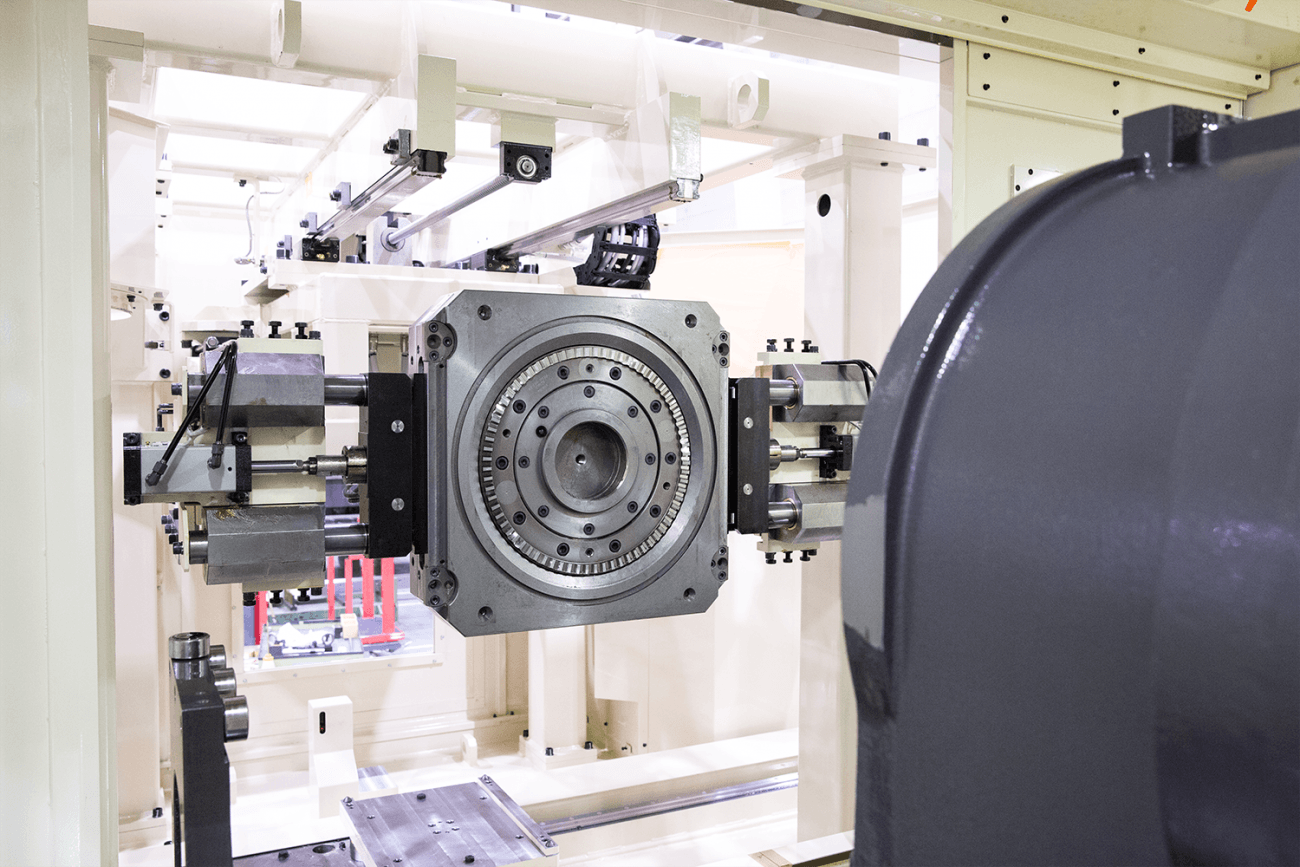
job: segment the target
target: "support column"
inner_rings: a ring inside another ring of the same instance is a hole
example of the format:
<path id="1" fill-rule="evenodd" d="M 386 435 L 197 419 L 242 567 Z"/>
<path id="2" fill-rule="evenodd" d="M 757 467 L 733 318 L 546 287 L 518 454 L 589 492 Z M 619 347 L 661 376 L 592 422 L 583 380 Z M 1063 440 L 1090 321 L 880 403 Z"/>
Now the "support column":
<path id="1" fill-rule="evenodd" d="M 114 746 L 114 651 L 111 519 L 110 402 L 107 339 L 108 306 L 104 184 L 102 144 L 107 115 L 105 80 L 99 73 L 91 98 L 86 0 L 12 0 L 5 4 L 0 39 L 1 186 L 9 197 L 0 220 L 0 257 L 6 264 L 0 283 L 0 448 L 11 457 L 0 523 L 4 528 L 4 597 L 15 602 L 5 622 L 5 651 L 0 658 L 0 779 L 0 833 L 8 862 L 74 864 L 113 863 L 117 858 L 116 756 Z"/>
<path id="2" fill-rule="evenodd" d="M 845 139 L 836 157 L 805 169 L 805 309 L 807 332 L 826 358 L 863 358 L 878 368 L 900 323 L 902 164 L 870 141 Z M 841 614 L 840 545 L 832 542 L 802 568 L 801 617 L 798 837 L 802 841 L 850 830 L 854 823 L 857 736 L 855 698 L 848 668 Z"/>
<path id="3" fill-rule="evenodd" d="M 596 760 L 596 751 L 583 749 L 587 736 L 587 644 L 585 626 L 575 626 L 529 632 L 529 662 L 528 681 L 529 735 L 526 755 L 536 768 L 547 769 Z"/>

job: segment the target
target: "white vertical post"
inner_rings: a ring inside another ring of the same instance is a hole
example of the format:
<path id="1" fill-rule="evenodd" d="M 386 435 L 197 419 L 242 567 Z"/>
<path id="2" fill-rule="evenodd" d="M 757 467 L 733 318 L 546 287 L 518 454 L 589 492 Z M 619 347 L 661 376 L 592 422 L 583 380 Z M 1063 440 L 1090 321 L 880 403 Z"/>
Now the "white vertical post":
<path id="1" fill-rule="evenodd" d="M 0 668 L 0 822 L 7 860 L 15 863 L 106 864 L 117 860 L 116 757 L 114 747 L 114 657 L 111 510 L 110 412 L 103 131 L 107 118 L 105 70 L 98 70 L 91 98 L 86 0 L 12 0 L 6 3 L 0 37 L 0 138 L 0 185 L 7 197 L 0 224 L 0 366 L 0 448 L 13 458 L 6 473 L 6 494 L 0 514 L 5 554 L 4 595 L 11 602 Z"/>
<path id="2" fill-rule="evenodd" d="M 871 141 L 845 138 L 840 155 L 805 170 L 805 305 L 808 333 L 826 358 L 862 358 L 878 368 L 900 323 L 902 165 L 872 152 Z M 842 622 L 839 543 L 824 544 L 819 555 L 802 569 L 801 618 L 798 838 L 803 841 L 853 829 L 854 822 L 857 739 L 855 697 L 848 669 Z"/>
<path id="3" fill-rule="evenodd" d="M 529 736 L 526 755 L 537 768 L 549 768 L 595 760 L 595 751 L 582 749 L 587 738 L 587 644 L 585 626 L 572 626 L 529 633 Z M 553 754 L 547 755 L 548 747 Z"/>

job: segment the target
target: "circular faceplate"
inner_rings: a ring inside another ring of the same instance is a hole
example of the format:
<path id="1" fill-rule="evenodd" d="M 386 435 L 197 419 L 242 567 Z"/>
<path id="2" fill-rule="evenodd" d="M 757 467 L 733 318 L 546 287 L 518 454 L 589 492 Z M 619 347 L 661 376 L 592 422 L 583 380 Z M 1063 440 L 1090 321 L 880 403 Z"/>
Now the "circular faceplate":
<path id="1" fill-rule="evenodd" d="M 526 363 L 498 392 L 488 407 L 478 438 L 478 475 L 483 504 L 497 532 L 516 553 L 541 570 L 541 580 L 560 588 L 607 589 L 622 578 L 620 573 L 649 554 L 668 537 L 681 512 L 692 476 L 692 436 L 681 398 L 650 364 L 628 351 L 590 343 L 554 349 Z"/>

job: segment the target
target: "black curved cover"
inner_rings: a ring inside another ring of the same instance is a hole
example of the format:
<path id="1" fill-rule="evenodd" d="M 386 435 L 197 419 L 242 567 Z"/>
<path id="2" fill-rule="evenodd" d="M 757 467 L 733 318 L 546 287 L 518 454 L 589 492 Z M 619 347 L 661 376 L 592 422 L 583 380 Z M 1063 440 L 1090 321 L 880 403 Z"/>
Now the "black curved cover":
<path id="1" fill-rule="evenodd" d="M 866 413 L 851 485 L 844 548 L 844 621 L 860 714 L 855 864 L 1283 864 L 1300 858 L 1300 112 L 1249 122 L 1169 106 L 1125 120 L 1123 158 L 1039 186 L 1008 203 L 969 234 L 938 269 L 895 339 Z"/>

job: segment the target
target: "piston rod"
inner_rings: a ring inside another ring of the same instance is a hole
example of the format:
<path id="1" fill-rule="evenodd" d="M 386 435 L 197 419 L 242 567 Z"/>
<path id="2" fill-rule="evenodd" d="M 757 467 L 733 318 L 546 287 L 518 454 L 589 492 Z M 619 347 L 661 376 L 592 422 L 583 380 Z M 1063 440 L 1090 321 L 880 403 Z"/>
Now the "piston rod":
<path id="1" fill-rule="evenodd" d="M 324 378 L 324 401 L 326 405 L 346 405 L 365 406 L 367 402 L 367 377 L 363 374 L 327 374 Z"/>
<path id="2" fill-rule="evenodd" d="M 775 440 L 771 440 L 769 451 L 769 468 L 775 470 L 782 462 L 792 462 L 805 459 L 817 459 L 833 457 L 838 453 L 832 448 L 804 448 L 782 444 Z"/>
<path id="3" fill-rule="evenodd" d="M 365 480 L 368 463 L 366 449 L 362 447 L 347 447 L 341 455 L 320 455 L 301 460 L 271 460 L 251 462 L 251 473 L 256 474 L 302 474 L 328 476 L 342 476 L 355 481 Z"/>
<path id="4" fill-rule="evenodd" d="M 799 520 L 799 507 L 789 500 L 768 503 L 768 521 L 769 529 L 772 530 L 795 527 Z"/>
<path id="5" fill-rule="evenodd" d="M 502 189 L 510 184 L 513 179 L 505 174 L 501 174 L 486 184 L 470 192 L 446 206 L 400 228 L 386 231 L 383 236 L 384 243 L 395 248 L 407 238 L 427 228 L 442 222 L 461 210 Z"/>
<path id="6" fill-rule="evenodd" d="M 324 556 L 342 556 L 366 553 L 369 537 L 369 527 L 365 524 L 356 523 L 336 526 L 328 526 L 324 528 Z M 194 565 L 206 564 L 208 559 L 208 541 L 206 532 L 196 531 L 190 533 L 188 544 L 189 562 Z"/>
<path id="7" fill-rule="evenodd" d="M 783 407 L 795 405 L 799 395 L 799 388 L 796 382 L 790 379 L 772 380 L 770 386 L 770 402 L 772 406 Z"/>

